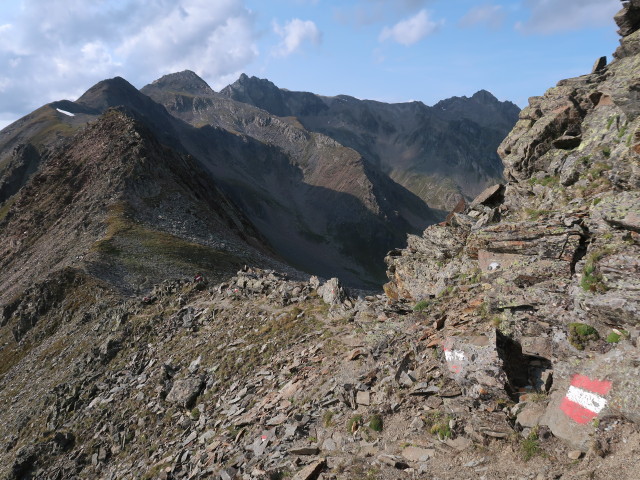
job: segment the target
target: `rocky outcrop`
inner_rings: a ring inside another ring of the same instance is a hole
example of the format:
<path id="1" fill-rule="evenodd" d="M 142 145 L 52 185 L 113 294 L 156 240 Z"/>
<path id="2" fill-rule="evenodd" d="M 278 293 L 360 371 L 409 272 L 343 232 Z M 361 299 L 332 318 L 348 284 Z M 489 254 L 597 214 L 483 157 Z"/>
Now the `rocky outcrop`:
<path id="1" fill-rule="evenodd" d="M 494 327 L 513 343 L 523 356 L 510 364 L 528 364 L 529 379 L 520 383 L 520 391 L 550 392 L 550 396 L 535 405 L 522 394 L 513 412 L 524 433 L 536 425 L 549 428 L 551 433 L 576 449 L 601 452 L 608 435 L 598 425 L 619 418 L 637 424 L 638 419 L 632 411 L 640 398 L 636 364 L 640 290 L 639 279 L 640 239 L 637 222 L 640 217 L 640 126 L 636 79 L 640 71 L 640 51 L 635 48 L 640 22 L 638 2 L 627 2 L 616 18 L 623 38 L 613 63 L 600 62 L 590 75 L 562 81 L 539 97 L 532 97 L 513 130 L 499 147 L 508 183 L 494 206 L 483 205 L 493 190 L 489 190 L 461 211 L 450 214 L 445 223 L 428 227 L 421 237 L 410 238 L 408 249 L 391 252 L 387 258 L 390 283 L 384 287 L 389 296 L 417 303 L 415 307 L 443 315 L 435 325 L 449 369 L 453 366 L 466 374 L 451 373 L 458 384 L 472 392 L 508 392 L 511 384 L 507 364 L 495 349 L 491 360 L 467 339 L 480 339 L 484 349 Z M 484 319 L 484 324 L 464 319 L 475 313 Z M 476 219 L 489 213 L 484 224 Z"/>

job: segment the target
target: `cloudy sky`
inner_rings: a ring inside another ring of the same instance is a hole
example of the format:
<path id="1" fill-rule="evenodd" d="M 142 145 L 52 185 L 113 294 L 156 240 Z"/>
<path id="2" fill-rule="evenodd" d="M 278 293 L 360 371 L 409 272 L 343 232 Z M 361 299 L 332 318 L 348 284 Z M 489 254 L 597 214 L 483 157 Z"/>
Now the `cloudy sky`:
<path id="1" fill-rule="evenodd" d="M 100 79 L 122 76 L 139 88 L 165 74 L 190 68 L 201 76 L 216 90 L 235 80 L 241 72 L 272 80 L 276 85 L 293 90 L 304 90 L 327 95 L 348 94 L 356 97 L 395 102 L 420 100 L 429 105 L 453 95 L 471 95 L 483 87 L 498 97 L 525 106 L 529 96 L 541 94 L 560 79 L 588 73 L 597 57 L 613 53 L 618 39 L 612 16 L 621 6 L 617 0 L 0 0 L 0 128 L 44 104 L 64 98 L 75 99 Z"/>

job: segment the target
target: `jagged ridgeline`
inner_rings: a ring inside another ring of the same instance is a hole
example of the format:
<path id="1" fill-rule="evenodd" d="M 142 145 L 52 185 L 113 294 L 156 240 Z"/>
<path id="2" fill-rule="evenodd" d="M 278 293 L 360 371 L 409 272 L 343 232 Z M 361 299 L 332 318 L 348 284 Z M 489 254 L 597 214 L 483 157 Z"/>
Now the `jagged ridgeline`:
<path id="1" fill-rule="evenodd" d="M 165 76 L 139 91 L 121 78 L 101 81 L 76 101 L 61 101 L 46 105 L 6 128 L 0 135 L 0 210 L 7 242 L 2 257 L 3 267 L 15 273 L 0 279 L 4 291 L 17 290 L 63 265 L 87 265 L 95 275 L 126 289 L 147 288 L 160 280 L 192 274 L 196 257 L 206 259 L 200 269 L 219 277 L 245 263 L 262 267 L 287 264 L 296 269 L 326 277 L 338 276 L 349 285 L 377 289 L 385 281 L 384 255 L 392 248 L 404 245 L 407 233 L 417 233 L 445 217 L 442 210 L 465 196 L 470 197 L 502 175 L 495 149 L 516 120 L 517 108 L 482 91 L 470 98 L 450 99 L 430 108 L 418 103 L 391 105 L 340 97 L 331 98 L 281 90 L 266 80 L 242 78 L 219 94 L 191 71 Z M 65 181 L 82 188 L 54 206 L 35 199 L 34 193 L 41 187 L 52 193 Z M 248 83 L 242 91 L 258 99 L 269 95 L 264 90 L 291 99 L 287 113 L 264 103 L 251 104 L 234 93 Z M 46 205 L 39 214 L 52 220 L 24 233 L 23 224 L 32 223 L 34 212 Z M 63 230 L 82 220 L 85 232 Z M 156 267 L 156 258 L 175 266 L 174 270 Z M 133 246 L 126 238 L 145 238 L 142 245 Z M 40 263 L 23 259 L 46 252 Z M 84 191 L 95 197 L 89 206 L 85 205 Z M 483 137 L 482 149 L 469 135 Z M 100 176 L 88 172 L 93 168 L 101 169 Z"/>
<path id="2" fill-rule="evenodd" d="M 640 0 L 633 0 L 616 16 L 622 40 L 611 64 L 601 59 L 590 74 L 561 82 L 525 107 L 511 133 L 506 132 L 513 109 L 481 91 L 470 99 L 450 99 L 430 108 L 417 103 L 394 105 L 280 90 L 266 81 L 244 77 L 218 94 L 191 71 L 167 76 L 138 91 L 121 78 L 101 82 L 76 101 L 48 104 L 0 132 L 0 406 L 0 479 L 245 479 L 560 478 L 637 479 L 640 413 L 640 161 Z M 459 138 L 461 150 L 505 128 L 495 145 L 504 163 L 504 180 L 489 154 L 483 164 L 460 150 L 451 158 L 435 148 L 431 159 L 417 154 L 434 139 Z M 379 275 L 376 259 L 391 243 L 383 295 L 356 294 L 336 278 L 325 281 L 301 271 L 344 275 L 352 284 L 374 284 Z M 447 159 L 478 174 L 476 183 L 465 183 L 446 169 Z M 441 189 L 435 204 L 425 194 L 432 180 Z M 450 201 L 458 208 L 444 218 L 441 210 Z M 407 146 L 407 156 L 397 157 L 396 143 Z"/>

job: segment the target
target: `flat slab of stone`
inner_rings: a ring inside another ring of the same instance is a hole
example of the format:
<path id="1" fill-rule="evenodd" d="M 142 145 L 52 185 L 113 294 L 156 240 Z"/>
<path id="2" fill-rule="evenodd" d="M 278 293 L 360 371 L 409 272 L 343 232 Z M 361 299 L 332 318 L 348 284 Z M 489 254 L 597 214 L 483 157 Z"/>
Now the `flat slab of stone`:
<path id="1" fill-rule="evenodd" d="M 293 455 L 303 455 L 301 456 L 317 455 L 319 452 L 319 448 L 311 446 L 306 446 L 308 447 L 296 447 L 289 449 L 289 453 Z"/>
<path id="2" fill-rule="evenodd" d="M 365 391 L 358 391 L 356 395 L 356 400 L 357 404 L 365 406 L 369 406 L 371 402 L 370 393 L 371 392 Z"/>
<path id="3" fill-rule="evenodd" d="M 427 461 L 435 455 L 435 449 L 430 449 L 412 446 L 404 448 L 402 452 L 402 456 L 409 461 L 418 463 Z"/>
<path id="4" fill-rule="evenodd" d="M 321 459 L 316 461 L 305 467 L 297 473 L 291 480 L 314 480 L 326 465 L 326 459 Z"/>
<path id="5" fill-rule="evenodd" d="M 504 195 L 505 190 L 505 186 L 501 184 L 497 184 L 487 188 L 482 192 L 471 202 L 470 207 L 472 209 L 479 205 L 486 205 L 490 206 L 496 203 L 500 203 Z"/>
<path id="6" fill-rule="evenodd" d="M 202 377 L 196 376 L 175 381 L 172 388 L 166 398 L 166 402 L 177 404 L 185 408 L 190 408 L 199 394 L 203 386 L 203 382 Z"/>
<path id="7" fill-rule="evenodd" d="M 542 403 L 527 403 L 522 410 L 518 413 L 516 422 L 523 427 L 530 428 L 534 427 L 540 424 L 541 419 L 546 411 L 546 405 Z"/>

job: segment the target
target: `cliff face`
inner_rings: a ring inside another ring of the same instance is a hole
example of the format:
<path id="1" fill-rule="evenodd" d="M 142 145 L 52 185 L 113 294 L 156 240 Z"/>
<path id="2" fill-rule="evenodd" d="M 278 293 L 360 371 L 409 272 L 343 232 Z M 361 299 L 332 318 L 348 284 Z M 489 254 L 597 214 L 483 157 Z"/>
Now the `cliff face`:
<path id="1" fill-rule="evenodd" d="M 640 398 L 637 368 L 640 309 L 640 109 L 637 78 L 640 72 L 640 49 L 636 1 L 628 3 L 617 17 L 623 39 L 610 66 L 598 61 L 591 74 L 562 81 L 539 97 L 533 97 L 520 115 L 518 123 L 498 149 L 505 165 L 506 186 L 489 189 L 464 210 L 451 215 L 446 223 L 427 228 L 422 236 L 410 237 L 408 249 L 391 253 L 387 260 L 391 282 L 384 287 L 389 297 L 426 302 L 427 310 L 442 316 L 444 328 L 433 334 L 446 346 L 454 343 L 463 352 L 470 341 L 455 336 L 493 335 L 495 330 L 515 342 L 522 353 L 546 362 L 547 375 L 553 370 L 553 384 L 544 386 L 551 393 L 543 408 L 538 408 L 535 424 L 547 425 L 553 434 L 582 449 L 602 433 L 592 423 L 576 421 L 578 407 L 568 406 L 565 396 L 576 388 L 576 374 L 604 382 L 602 409 L 596 409 L 602 418 L 615 415 L 637 423 Z M 465 313 L 479 317 L 460 325 Z M 534 385 L 536 378 L 529 363 L 529 384 Z M 518 408 L 529 413 L 532 408 L 525 400 Z"/>

